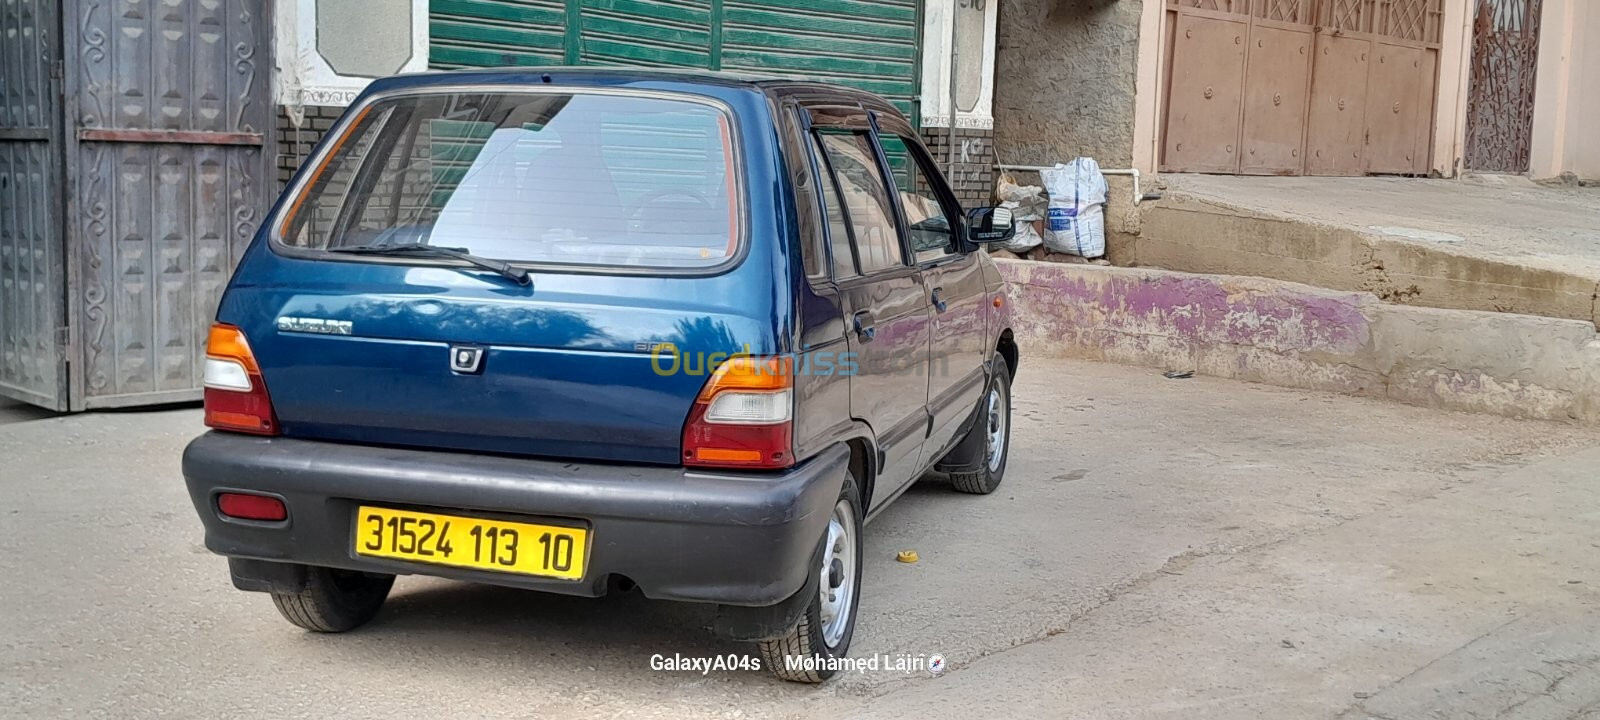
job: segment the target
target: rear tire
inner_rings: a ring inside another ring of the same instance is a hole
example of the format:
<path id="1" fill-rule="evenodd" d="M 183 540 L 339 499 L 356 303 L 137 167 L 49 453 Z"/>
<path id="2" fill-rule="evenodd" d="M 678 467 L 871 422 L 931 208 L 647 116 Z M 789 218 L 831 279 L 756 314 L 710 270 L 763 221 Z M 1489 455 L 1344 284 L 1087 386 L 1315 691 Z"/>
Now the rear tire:
<path id="1" fill-rule="evenodd" d="M 325 633 L 340 633 L 360 627 L 374 618 L 384 603 L 393 585 L 394 576 L 373 574 L 319 567 L 308 567 L 306 588 L 296 593 L 272 593 L 272 599 L 281 615 L 292 624 L 311 631 Z"/>
<path id="2" fill-rule="evenodd" d="M 859 602 L 863 554 L 863 515 L 855 477 L 848 474 L 819 547 L 817 566 L 811 571 L 818 574 L 818 591 L 811 599 L 795 626 L 779 638 L 759 641 L 758 646 L 762 661 L 773 674 L 786 681 L 804 683 L 821 683 L 838 673 L 831 663 L 847 655 L 854 629 Z M 814 668 L 802 663 L 790 667 L 791 658 L 798 660 L 814 658 Z"/>
<path id="3" fill-rule="evenodd" d="M 988 494 L 997 489 L 1003 478 L 1009 456 L 1011 424 L 1011 377 L 1009 367 L 1003 356 L 997 353 L 990 361 L 994 369 L 985 392 L 984 400 L 979 409 L 980 414 L 968 432 L 985 434 L 983 466 L 978 471 L 950 473 L 950 477 L 953 487 L 960 492 L 974 494 Z"/>

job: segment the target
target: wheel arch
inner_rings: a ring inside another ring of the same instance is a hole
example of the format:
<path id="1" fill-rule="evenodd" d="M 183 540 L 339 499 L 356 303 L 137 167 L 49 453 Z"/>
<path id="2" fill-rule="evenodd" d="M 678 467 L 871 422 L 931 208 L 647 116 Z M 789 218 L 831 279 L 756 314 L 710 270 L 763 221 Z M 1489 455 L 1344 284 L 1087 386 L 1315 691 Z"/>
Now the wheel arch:
<path id="1" fill-rule="evenodd" d="M 1000 353 L 1007 363 L 1009 374 L 1015 378 L 1020 360 L 1020 352 L 1015 340 L 1013 331 L 1009 328 L 1005 328 L 1000 334 L 996 344 L 996 351 Z"/>
<path id="2" fill-rule="evenodd" d="M 849 470 L 855 479 L 860 494 L 859 501 L 864 516 L 871 511 L 870 502 L 873 496 L 873 489 L 878 469 L 876 444 L 868 437 L 863 435 L 849 438 L 844 442 L 850 450 Z"/>

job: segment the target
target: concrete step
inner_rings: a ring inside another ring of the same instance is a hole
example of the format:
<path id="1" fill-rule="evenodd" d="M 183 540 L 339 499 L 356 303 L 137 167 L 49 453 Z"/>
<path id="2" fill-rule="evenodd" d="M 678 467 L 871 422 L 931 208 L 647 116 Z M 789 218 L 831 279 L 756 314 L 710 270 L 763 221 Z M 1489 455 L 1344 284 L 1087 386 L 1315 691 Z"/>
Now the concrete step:
<path id="1" fill-rule="evenodd" d="M 1263 277 L 1336 290 L 1369 292 L 1385 302 L 1437 308 L 1487 311 L 1579 320 L 1600 325 L 1600 191 L 1389 178 L 1249 178 L 1202 176 L 1162 176 L 1170 185 L 1161 201 L 1143 204 L 1137 220 L 1137 235 L 1119 237 L 1111 258 L 1118 264 L 1200 273 Z"/>
<path id="2" fill-rule="evenodd" d="M 1330 289 L 1266 278 L 1015 260 L 996 260 L 1007 281 L 1013 310 L 1013 329 L 1025 355 L 1040 355 L 1140 365 L 1292 387 L 1377 397 L 1437 408 L 1600 425 L 1600 337 L 1592 321 L 1490 311 L 1439 309 L 1386 302 L 1371 292 Z"/>

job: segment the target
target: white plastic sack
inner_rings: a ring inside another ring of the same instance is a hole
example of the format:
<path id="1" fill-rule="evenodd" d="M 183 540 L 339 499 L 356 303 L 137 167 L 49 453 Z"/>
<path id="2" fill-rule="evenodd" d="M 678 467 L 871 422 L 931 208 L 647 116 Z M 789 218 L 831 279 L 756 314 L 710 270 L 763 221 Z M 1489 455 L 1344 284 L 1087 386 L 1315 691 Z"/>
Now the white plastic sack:
<path id="1" fill-rule="evenodd" d="M 1008 175 L 1002 175 L 997 183 L 996 196 L 1001 202 L 999 206 L 1013 210 L 1015 234 L 1011 240 L 998 244 L 1000 248 L 1019 254 L 1024 254 L 1043 243 L 1043 239 L 1035 228 L 1034 223 L 1044 218 L 1048 202 L 1042 187 L 1036 186 L 1020 186 Z"/>
<path id="2" fill-rule="evenodd" d="M 1096 161 L 1091 158 L 1080 157 L 1068 164 L 1058 164 L 1053 168 L 1043 171 L 1041 176 L 1050 198 L 1049 202 L 1047 232 L 1043 242 L 1052 250 L 1088 258 L 1096 258 L 1105 255 L 1104 205 L 1107 193 L 1107 184 Z"/>
<path id="3" fill-rule="evenodd" d="M 1019 203 L 1012 201 L 1004 201 L 999 205 L 1003 208 L 1013 209 L 1014 235 L 1010 240 L 996 244 L 999 248 L 1019 254 L 1024 254 L 1041 244 L 1043 239 L 1033 225 L 1039 218 L 1034 216 L 1027 220 L 1022 219 Z"/>

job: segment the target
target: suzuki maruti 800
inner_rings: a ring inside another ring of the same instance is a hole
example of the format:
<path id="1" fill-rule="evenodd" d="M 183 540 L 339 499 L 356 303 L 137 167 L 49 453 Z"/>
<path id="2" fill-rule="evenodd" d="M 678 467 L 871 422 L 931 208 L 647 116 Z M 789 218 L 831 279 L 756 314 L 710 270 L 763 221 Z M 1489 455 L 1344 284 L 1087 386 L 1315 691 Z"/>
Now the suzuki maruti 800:
<path id="1" fill-rule="evenodd" d="M 849 649 L 860 599 L 864 524 L 931 469 L 946 475 L 956 490 L 985 495 L 1002 482 L 1009 446 L 1011 381 L 1019 361 L 998 273 L 980 246 L 1012 234 L 1010 212 L 986 207 L 964 212 L 911 125 L 889 102 L 868 93 L 815 83 L 702 73 L 554 68 L 424 74 L 372 82 L 299 171 L 240 261 L 210 331 L 204 375 L 207 433 L 187 446 L 182 468 L 210 550 L 226 556 L 237 588 L 268 593 L 288 622 L 318 632 L 350 631 L 375 617 L 398 574 L 421 574 L 587 597 L 635 587 L 649 598 L 714 604 L 720 634 L 759 643 L 761 663 L 789 681 L 826 680 Z"/>

